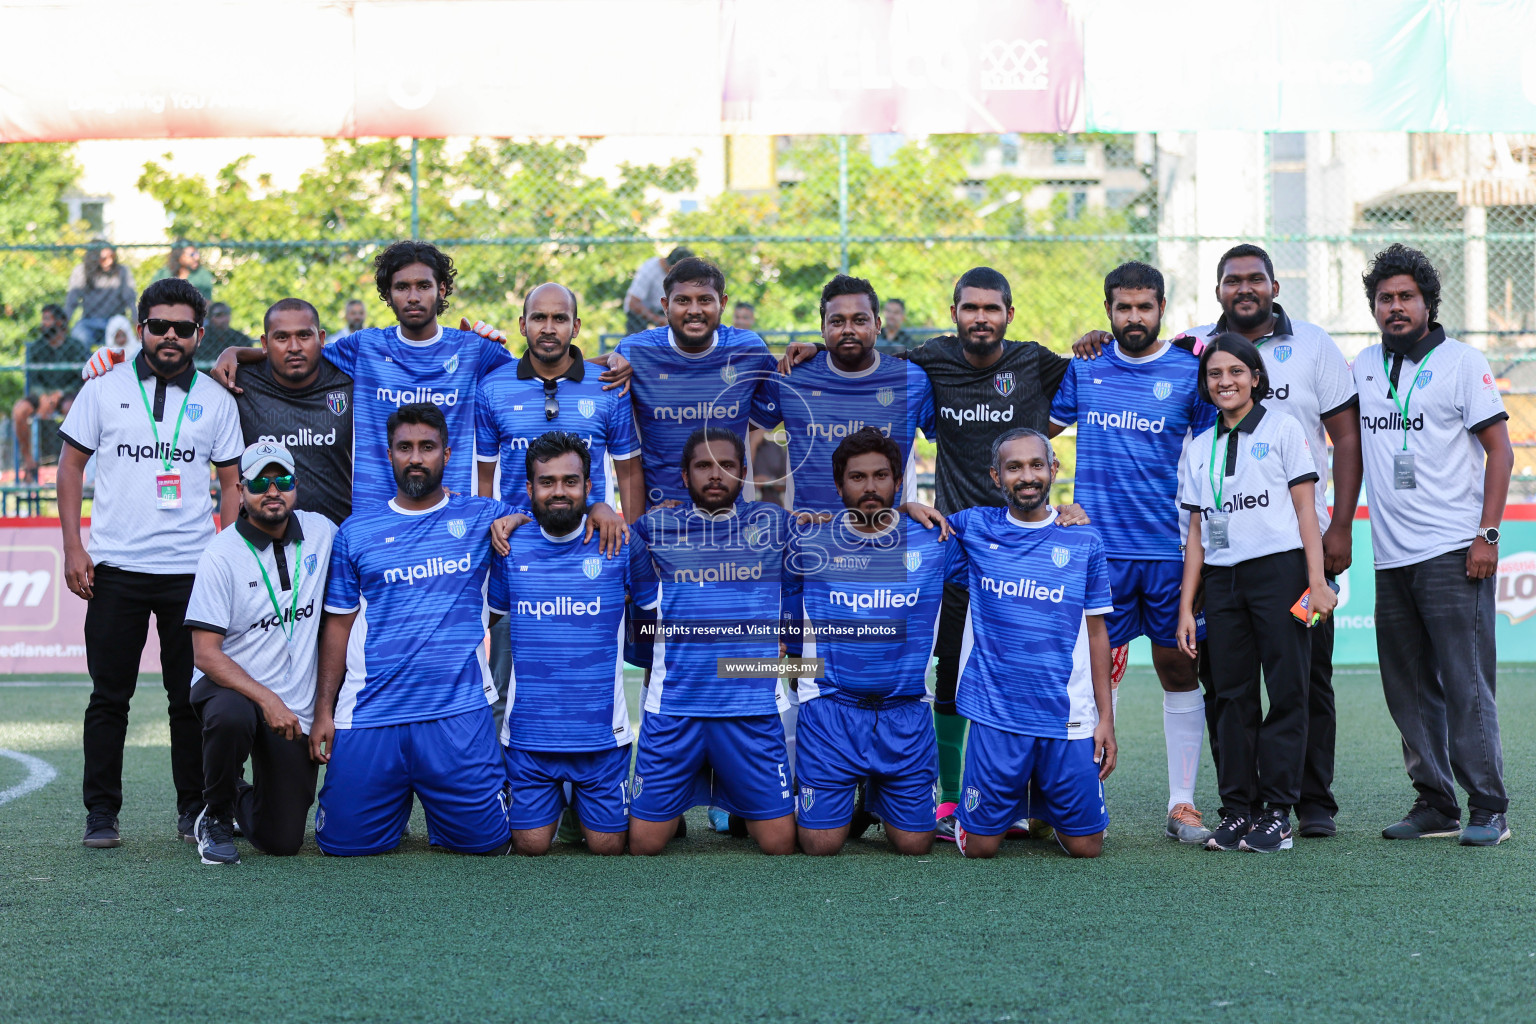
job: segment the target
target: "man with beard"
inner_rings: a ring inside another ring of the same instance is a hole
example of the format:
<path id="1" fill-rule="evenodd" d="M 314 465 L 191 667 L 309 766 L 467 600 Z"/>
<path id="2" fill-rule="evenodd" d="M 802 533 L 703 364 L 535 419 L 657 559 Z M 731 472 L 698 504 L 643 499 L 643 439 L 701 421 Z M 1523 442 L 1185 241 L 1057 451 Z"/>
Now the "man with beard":
<path id="1" fill-rule="evenodd" d="M 932 338 L 910 352 L 909 358 L 927 373 L 934 396 L 937 449 L 936 506 L 945 516 L 973 506 L 1001 506 L 1003 498 L 989 482 L 991 444 L 1003 431 L 1022 426 L 1043 432 L 1048 427 L 1050 403 L 1070 362 L 1034 342 L 1015 342 L 1004 337 L 1014 315 L 1011 287 L 1004 275 L 989 267 L 976 267 L 961 276 L 954 288 L 951 312 L 957 335 Z M 951 840 L 967 723 L 956 713 L 955 694 L 968 596 L 964 588 L 947 584 L 936 649 L 935 723 L 940 755 L 939 837 Z M 792 343 L 780 363 L 783 372 L 813 356 L 816 346 Z"/>
<path id="2" fill-rule="evenodd" d="M 1177 648 L 1183 554 L 1177 509 L 1178 463 L 1186 442 L 1212 424 L 1216 409 L 1199 397 L 1197 357 L 1158 338 L 1165 299 L 1162 273 L 1145 263 L 1129 262 L 1113 270 L 1104 280 L 1105 306 L 1115 341 L 1096 362 L 1074 360 L 1052 402 L 1050 436 L 1077 424 L 1077 455 L 1074 497 L 1089 515 L 1103 540 L 1115 606 L 1105 623 L 1111 649 L 1142 635 L 1152 642 L 1154 664 L 1163 689 L 1163 719 L 1169 778 L 1167 835 L 1189 844 L 1203 843 L 1209 835 L 1193 802 L 1196 776 L 1204 742 L 1204 704 L 1194 663 Z"/>
<path id="3" fill-rule="evenodd" d="M 745 444 L 741 435 L 717 427 L 700 427 L 683 445 L 680 472 L 690 504 L 653 510 L 635 524 L 631 552 L 636 604 L 657 611 L 653 657 L 634 773 L 629 842 L 632 854 L 660 854 L 687 809 L 705 802 L 745 819 L 747 830 L 766 854 L 790 854 L 795 847 L 792 789 L 781 713 L 787 705 L 777 672 L 755 667 L 779 658 L 787 601 L 782 594 L 789 513 L 774 504 L 737 501 L 746 469 Z M 741 674 L 720 675 L 726 660 L 743 662 Z"/>
<path id="4" fill-rule="evenodd" d="M 243 449 L 235 403 L 221 387 L 193 368 L 192 359 L 203 334 L 204 299 L 189 282 L 173 278 L 152 283 L 140 297 L 137 312 L 142 346 L 130 369 L 85 383 L 59 432 L 68 445 L 62 450 L 57 485 L 67 586 L 87 602 L 85 642 L 93 689 L 85 715 L 83 796 L 87 814 L 85 846 L 119 846 L 118 817 L 122 802 L 122 760 L 128 717 L 151 613 L 156 618 L 170 722 L 172 772 L 177 796 L 178 835 L 193 842 L 195 818 L 203 805 L 200 726 L 189 699 L 193 662 L 192 643 L 183 623 L 199 557 L 215 533 L 209 489 L 210 468 L 216 467 L 220 491 L 220 523 L 232 524 L 240 504 L 237 463 Z M 82 544 L 80 523 L 84 469 L 92 454 L 98 455 L 89 550 Z"/>
<path id="5" fill-rule="evenodd" d="M 501 731 L 510 785 L 511 828 L 515 851 L 526 856 L 548 852 L 566 806 L 577 815 L 588 850 L 600 854 L 622 854 L 627 834 L 631 728 L 624 686 L 623 641 L 626 597 L 630 588 L 629 558 L 603 558 L 599 541 L 582 539 L 591 488 L 591 452 L 579 434 L 554 429 L 530 440 L 524 453 L 525 492 L 538 528 L 522 528 L 512 536 L 508 556 L 493 569 L 488 594 L 493 620 L 504 615 L 509 622 L 512 702 Z"/>
<path id="6" fill-rule="evenodd" d="M 204 804 L 195 828 L 202 864 L 235 864 L 241 859 L 234 841 L 236 819 L 252 847 L 271 855 L 289 856 L 301 848 L 314 795 L 318 768 L 309 756 L 308 736 L 313 714 L 321 606 L 336 527 L 321 513 L 296 509 L 299 477 L 294 456 L 281 444 L 264 441 L 248 445 L 241 459 L 242 509 L 233 529 L 216 536 L 201 555 L 186 615 L 198 672 L 190 694 L 202 722 Z M 241 776 L 248 758 L 254 774 L 249 784 Z"/>
<path id="7" fill-rule="evenodd" d="M 337 534 L 327 584 L 314 717 L 309 746 L 311 757 L 328 766 L 316 816 L 316 840 L 323 853 L 351 856 L 378 854 L 395 848 L 408 821 L 413 794 L 421 800 L 433 842 L 458 853 L 504 853 L 510 843 L 505 790 L 506 773 L 490 706 L 495 694 L 481 645 L 487 622 L 483 592 L 493 557 L 490 533 L 494 521 L 512 509 L 488 498 L 447 494 L 442 483 L 451 455 L 446 419 L 434 403 L 410 403 L 392 413 L 387 423 L 388 451 L 397 486 L 396 496 L 384 506 L 357 508 Z"/>
<path id="8" fill-rule="evenodd" d="M 1007 508 L 971 508 L 952 515 L 955 574 L 971 592 L 957 705 L 961 715 L 972 723 L 965 754 L 964 797 L 957 811 L 956 842 L 964 857 L 994 857 L 1009 826 L 1026 815 L 1052 826 L 1061 846 L 1073 857 L 1098 857 L 1108 820 L 1101 783 L 1115 768 L 1116 746 L 1109 681 L 1110 655 L 1104 618 L 1113 608 L 1103 543 L 1092 528 L 1061 528 L 1047 498 L 1059 466 L 1048 439 L 1037 431 L 1019 427 L 994 441 L 992 479 L 1007 500 Z"/>
<path id="9" fill-rule="evenodd" d="M 836 854 L 847 840 L 855 816 L 857 787 L 864 786 L 865 809 L 884 823 L 886 836 L 899 853 L 922 855 L 930 851 L 934 837 L 938 752 L 926 698 L 926 679 L 946 575 L 946 555 L 958 545 L 942 543 L 948 530 L 923 525 L 893 508 L 902 487 L 905 459 L 896 442 L 871 425 L 846 436 L 832 454 L 832 469 L 846 510 L 829 523 L 807 522 L 792 526 L 788 561 L 800 599 L 790 614 L 807 622 L 803 644 L 791 640 L 789 652 L 825 661 L 821 675 L 800 677 L 796 774 L 798 839 L 802 851 L 814 855 Z"/>

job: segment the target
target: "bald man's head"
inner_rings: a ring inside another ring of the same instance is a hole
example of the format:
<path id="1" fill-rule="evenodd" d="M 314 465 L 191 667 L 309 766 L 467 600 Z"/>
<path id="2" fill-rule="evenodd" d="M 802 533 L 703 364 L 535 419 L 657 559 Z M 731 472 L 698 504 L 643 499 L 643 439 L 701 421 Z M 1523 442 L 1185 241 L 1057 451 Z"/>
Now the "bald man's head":
<path id="1" fill-rule="evenodd" d="M 537 286 L 528 293 L 518 328 L 528 342 L 528 351 L 531 358 L 547 366 L 556 366 L 566 360 L 570 344 L 579 332 L 580 321 L 577 315 L 577 298 L 570 289 L 562 284 L 550 282 Z"/>

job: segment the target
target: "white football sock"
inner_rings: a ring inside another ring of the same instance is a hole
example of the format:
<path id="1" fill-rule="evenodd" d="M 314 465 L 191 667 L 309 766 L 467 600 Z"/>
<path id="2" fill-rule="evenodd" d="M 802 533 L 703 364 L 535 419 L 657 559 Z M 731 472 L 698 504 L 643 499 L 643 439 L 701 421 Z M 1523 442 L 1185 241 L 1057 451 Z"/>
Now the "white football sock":
<path id="1" fill-rule="evenodd" d="M 1203 694 L 1198 690 L 1184 692 L 1164 692 L 1163 715 L 1170 794 L 1168 804 L 1169 811 L 1178 803 L 1194 804 L 1194 792 L 1204 736 L 1205 722 Z"/>

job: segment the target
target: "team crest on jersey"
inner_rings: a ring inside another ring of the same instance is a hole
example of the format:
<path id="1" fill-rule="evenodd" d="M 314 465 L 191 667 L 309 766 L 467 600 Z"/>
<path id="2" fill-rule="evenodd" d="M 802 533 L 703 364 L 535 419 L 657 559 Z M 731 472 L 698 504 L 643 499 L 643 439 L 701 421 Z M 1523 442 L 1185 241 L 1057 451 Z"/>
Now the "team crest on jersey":
<path id="1" fill-rule="evenodd" d="M 640 797 L 643 787 L 643 777 L 636 775 L 633 780 L 631 788 L 631 800 L 636 800 Z"/>
<path id="2" fill-rule="evenodd" d="M 445 371 L 450 374 L 454 373 L 458 369 L 459 363 L 459 356 L 456 352 L 452 357 L 443 364 Z"/>
<path id="3" fill-rule="evenodd" d="M 601 571 L 601 559 L 594 556 L 585 558 L 583 562 L 582 569 L 585 576 L 589 579 L 596 579 Z"/>
<path id="4" fill-rule="evenodd" d="M 1054 546 L 1052 552 L 1052 561 L 1056 567 L 1060 568 L 1065 566 L 1070 560 L 1070 552 L 1065 546 Z"/>
<path id="5" fill-rule="evenodd" d="M 965 797 L 965 806 L 968 811 L 974 811 L 979 803 L 979 791 L 976 787 L 972 786 L 966 788 Z"/>
<path id="6" fill-rule="evenodd" d="M 331 413 L 337 416 L 343 416 L 347 409 L 347 395 L 345 391 L 335 391 L 327 393 L 327 407 Z"/>
<path id="7" fill-rule="evenodd" d="M 466 531 L 466 525 L 464 519 L 454 519 L 448 521 L 447 526 L 449 533 L 456 538 L 464 538 Z"/>
<path id="8" fill-rule="evenodd" d="M 1292 346 L 1287 344 L 1275 347 L 1273 353 L 1276 359 L 1280 362 L 1286 362 L 1291 356 L 1293 351 Z"/>
<path id="9" fill-rule="evenodd" d="M 316 570 L 318 559 L 315 553 L 305 556 L 304 565 L 304 569 L 306 573 L 313 574 Z"/>
<path id="10" fill-rule="evenodd" d="M 877 390 L 875 395 L 877 402 L 882 406 L 890 406 L 894 400 L 894 392 L 892 388 L 888 387 L 882 387 Z"/>
<path id="11" fill-rule="evenodd" d="M 1421 388 L 1428 386 L 1432 378 L 1432 372 L 1426 369 L 1419 371 L 1415 378 L 1414 387 Z"/>
<path id="12" fill-rule="evenodd" d="M 595 412 L 595 400 L 584 398 L 577 401 L 578 410 L 582 416 L 590 418 Z"/>
<path id="13" fill-rule="evenodd" d="M 1270 449 L 1270 444 L 1263 442 L 1255 442 L 1251 448 L 1251 452 L 1254 458 L 1261 461 L 1266 457 Z"/>
<path id="14" fill-rule="evenodd" d="M 766 530 L 762 527 L 755 525 L 749 525 L 743 529 L 742 536 L 745 543 L 750 546 L 755 546 L 761 543 L 766 534 Z"/>
<path id="15" fill-rule="evenodd" d="M 916 571 L 922 563 L 922 556 L 921 552 L 915 551 L 910 551 L 905 554 L 904 562 L 908 572 Z"/>
<path id="16" fill-rule="evenodd" d="M 203 406 L 200 404 L 190 404 L 186 406 L 186 414 L 191 421 L 196 422 L 200 419 L 203 413 Z"/>
<path id="17" fill-rule="evenodd" d="M 728 385 L 734 385 L 738 376 L 738 372 L 734 366 L 728 363 L 721 369 L 720 374 L 723 381 Z"/>
<path id="18" fill-rule="evenodd" d="M 815 798 L 815 791 L 813 787 L 802 785 L 800 789 L 801 806 L 802 810 L 810 810 L 814 804 Z"/>
<path id="19" fill-rule="evenodd" d="M 1014 372 L 1010 371 L 1004 371 L 994 375 L 994 387 L 998 394 L 1005 398 L 1011 395 L 1016 385 Z"/>
<path id="20" fill-rule="evenodd" d="M 1165 381 L 1159 381 L 1154 384 L 1153 390 L 1153 394 L 1156 399 L 1160 401 L 1167 399 L 1171 395 L 1172 387 L 1171 382 Z"/>

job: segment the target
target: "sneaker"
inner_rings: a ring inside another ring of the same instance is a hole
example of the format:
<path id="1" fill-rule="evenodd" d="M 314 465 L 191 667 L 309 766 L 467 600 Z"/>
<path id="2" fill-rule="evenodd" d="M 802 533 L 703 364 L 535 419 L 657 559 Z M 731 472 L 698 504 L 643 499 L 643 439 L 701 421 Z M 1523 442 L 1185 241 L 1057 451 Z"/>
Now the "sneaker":
<path id="1" fill-rule="evenodd" d="M 747 824 L 747 819 L 738 815 L 728 814 L 726 831 L 732 838 L 750 838 L 750 833 Z"/>
<path id="2" fill-rule="evenodd" d="M 87 848 L 115 848 L 122 845 L 116 816 L 106 812 L 93 812 L 88 815 L 82 843 Z"/>
<path id="3" fill-rule="evenodd" d="M 1459 820 L 1450 817 L 1431 807 L 1422 798 L 1416 801 L 1405 818 L 1383 830 L 1382 837 L 1388 840 L 1451 837 L 1458 835 L 1461 829 Z"/>
<path id="4" fill-rule="evenodd" d="M 1471 808 L 1467 826 L 1461 830 L 1459 843 L 1464 846 L 1494 846 L 1511 837 L 1506 815 L 1481 809 Z"/>
<path id="5" fill-rule="evenodd" d="M 954 822 L 951 836 L 949 837 L 956 845 L 962 857 L 964 857 L 967 843 L 968 834 L 962 826 L 951 815 L 951 818 Z"/>
<path id="6" fill-rule="evenodd" d="M 178 813 L 177 830 L 178 836 L 182 841 L 195 844 L 199 842 L 196 833 L 196 823 L 200 813 Z"/>
<path id="7" fill-rule="evenodd" d="M 206 808 L 196 817 L 194 829 L 201 861 L 204 865 L 231 865 L 240 863 L 239 851 L 235 846 L 231 819 L 210 815 Z"/>
<path id="8" fill-rule="evenodd" d="M 1238 850 L 1242 839 L 1253 826 L 1253 821 L 1245 814 L 1229 814 L 1224 816 L 1218 828 L 1211 833 L 1205 844 L 1206 850 L 1221 851 L 1231 851 Z"/>
<path id="9" fill-rule="evenodd" d="M 1203 826 L 1203 820 L 1200 812 L 1189 803 L 1179 802 L 1169 811 L 1165 828 L 1165 835 L 1187 844 L 1204 844 L 1211 836 L 1211 831 Z"/>
<path id="10" fill-rule="evenodd" d="M 1336 823 L 1332 815 L 1324 811 L 1310 808 L 1304 811 L 1297 809 L 1297 833 L 1303 838 L 1317 838 L 1334 837 L 1337 833 Z"/>
<path id="11" fill-rule="evenodd" d="M 936 809 L 936 838 L 952 842 L 957 841 L 957 832 L 959 828 L 955 813 L 958 806 L 958 802 L 947 802 L 939 805 Z"/>
<path id="12" fill-rule="evenodd" d="M 712 806 L 707 809 L 711 828 L 718 833 L 729 833 L 729 813 L 722 808 Z"/>
<path id="13" fill-rule="evenodd" d="M 1293 848 L 1292 832 L 1288 813 L 1282 809 L 1272 808 L 1258 815 L 1252 827 L 1239 841 L 1239 848 L 1244 851 L 1269 853 Z"/>

